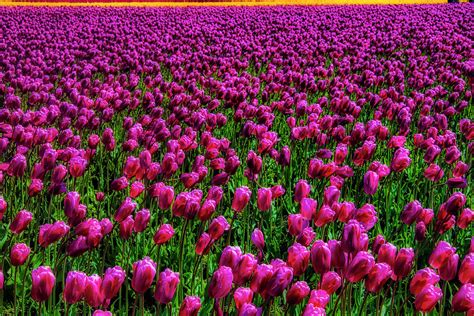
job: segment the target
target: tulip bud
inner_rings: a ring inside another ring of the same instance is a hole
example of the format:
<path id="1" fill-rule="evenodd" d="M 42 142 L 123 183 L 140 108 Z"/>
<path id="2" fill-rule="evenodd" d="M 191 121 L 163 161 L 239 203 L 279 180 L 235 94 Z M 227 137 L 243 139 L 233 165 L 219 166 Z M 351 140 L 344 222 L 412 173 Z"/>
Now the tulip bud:
<path id="1" fill-rule="evenodd" d="M 32 181 L 28 188 L 28 196 L 33 197 L 39 194 L 43 189 L 43 184 L 42 180 L 38 179 L 32 179 Z"/>
<path id="2" fill-rule="evenodd" d="M 15 266 L 20 266 L 24 264 L 28 258 L 29 255 L 31 250 L 30 249 L 26 244 L 22 243 L 16 243 L 12 248 L 10 254 L 10 260 L 12 265 Z"/>
<path id="3" fill-rule="evenodd" d="M 213 240 L 218 240 L 224 233 L 224 232 L 229 230 L 230 226 L 224 216 L 219 216 L 213 220 L 209 226 L 208 231 L 208 233 Z"/>
<path id="4" fill-rule="evenodd" d="M 21 210 L 15 217 L 10 225 L 10 229 L 13 234 L 19 234 L 25 230 L 28 226 L 31 221 L 32 221 L 33 217 L 32 213 L 25 210 Z"/>
<path id="5" fill-rule="evenodd" d="M 179 273 L 174 272 L 169 269 L 165 269 L 164 271 L 160 273 L 159 278 L 157 282 L 156 289 L 154 295 L 155 299 L 161 304 L 167 304 L 172 301 L 176 291 L 176 289 L 180 281 L 179 277 Z"/>
<path id="6" fill-rule="evenodd" d="M 67 304 L 73 304 L 79 302 L 83 297 L 87 279 L 86 273 L 75 271 L 68 272 L 64 287 L 63 296 L 64 299 Z"/>
<path id="7" fill-rule="evenodd" d="M 134 221 L 131 215 L 120 222 L 119 227 L 119 235 L 122 239 L 126 240 L 130 238 L 132 234 L 134 225 Z"/>
<path id="8" fill-rule="evenodd" d="M 323 274 L 329 271 L 331 267 L 331 252 L 327 244 L 320 240 L 317 240 L 313 245 L 311 249 L 311 260 L 314 271 L 319 274 Z"/>
<path id="9" fill-rule="evenodd" d="M 59 240 L 65 236 L 71 228 L 61 221 L 58 221 L 53 224 L 45 224 L 41 226 L 40 225 L 38 241 L 41 247 L 45 248 L 51 244 Z"/>
<path id="10" fill-rule="evenodd" d="M 453 256 L 456 252 L 456 248 L 452 247 L 451 246 L 450 244 L 444 241 L 440 241 L 435 248 L 429 258 L 429 263 L 433 268 L 438 269 L 445 264 L 449 257 Z"/>
<path id="11" fill-rule="evenodd" d="M 378 174 L 372 171 L 367 171 L 367 172 L 364 176 L 364 181 L 363 179 L 364 187 L 364 192 L 369 195 L 373 195 L 376 193 L 378 186 L 379 182 L 379 178 Z"/>
<path id="12" fill-rule="evenodd" d="M 352 260 L 349 264 L 345 270 L 345 276 L 348 281 L 352 283 L 356 283 L 366 276 L 371 270 L 375 264 L 374 258 L 367 252 L 363 251 L 359 251 Z"/>
<path id="13" fill-rule="evenodd" d="M 169 241 L 173 236 L 175 232 L 173 228 L 170 224 L 163 224 L 157 231 L 154 236 L 153 239 L 156 244 L 159 245 L 163 244 Z"/>
<path id="14" fill-rule="evenodd" d="M 183 301 L 180 308 L 179 312 L 179 316 L 197 316 L 201 307 L 201 302 L 199 297 L 195 296 L 186 296 Z"/>
<path id="15" fill-rule="evenodd" d="M 385 283 L 389 280 L 392 275 L 392 269 L 388 264 L 384 263 L 376 263 L 373 267 L 369 272 L 365 281 L 365 286 L 367 290 L 372 293 L 377 293 L 381 290 Z"/>
<path id="16" fill-rule="evenodd" d="M 3 197 L 0 196 L 0 221 L 1 221 L 7 209 L 7 205 L 8 205 L 6 201 L 5 201 Z"/>
<path id="17" fill-rule="evenodd" d="M 377 262 L 382 263 L 386 263 L 391 267 L 393 268 L 395 262 L 397 251 L 397 247 L 390 243 L 386 243 L 379 247 L 380 248 L 378 253 Z"/>
<path id="18" fill-rule="evenodd" d="M 400 216 L 401 221 L 407 225 L 411 225 L 420 215 L 423 210 L 423 209 L 420 202 L 416 200 L 415 201 L 408 203 L 403 210 Z"/>
<path id="19" fill-rule="evenodd" d="M 127 197 L 122 203 L 116 212 L 114 216 L 114 218 L 117 222 L 121 222 L 125 220 L 128 216 L 130 216 L 137 206 L 137 204 L 129 197 Z"/>
<path id="20" fill-rule="evenodd" d="M 243 210 L 248 203 L 250 199 L 252 193 L 249 188 L 244 186 L 236 189 L 232 203 L 232 208 L 235 212 L 239 212 L 243 211 Z"/>
<path id="21" fill-rule="evenodd" d="M 50 268 L 51 267 L 41 266 L 33 270 L 31 274 L 32 278 L 32 282 L 31 295 L 34 300 L 38 302 L 43 302 L 47 300 L 52 293 L 53 288 L 56 280 L 54 275 Z"/>
<path id="22" fill-rule="evenodd" d="M 436 272 L 429 268 L 425 268 L 416 272 L 414 276 L 410 282 L 410 293 L 416 296 L 419 293 L 428 285 L 434 285 L 439 282 L 440 278 L 436 273 Z"/>
<path id="23" fill-rule="evenodd" d="M 326 291 L 329 295 L 331 295 L 340 288 L 340 287 L 342 283 L 341 278 L 336 272 L 330 271 L 322 275 L 320 286 L 321 289 Z"/>
<path id="24" fill-rule="evenodd" d="M 296 185 L 295 187 L 294 200 L 299 203 L 303 198 L 308 197 L 311 189 L 311 187 L 306 180 L 299 180 Z"/>
<path id="25" fill-rule="evenodd" d="M 276 268 L 272 276 L 268 282 L 266 291 L 270 297 L 275 297 L 281 295 L 291 282 L 293 278 L 293 269 L 285 266 L 281 266 Z"/>
<path id="26" fill-rule="evenodd" d="M 286 296 L 287 304 L 292 305 L 297 305 L 301 303 L 305 297 L 307 297 L 310 293 L 310 288 L 305 281 L 298 281 L 293 284 L 287 292 Z"/>
<path id="27" fill-rule="evenodd" d="M 310 305 L 312 305 L 316 307 L 325 308 L 329 302 L 330 300 L 329 294 L 326 291 L 322 290 L 312 290 L 311 293 L 308 303 Z"/>
<path id="28" fill-rule="evenodd" d="M 455 278 L 456 277 L 459 260 L 459 255 L 455 254 L 451 256 L 444 262 L 444 264 L 439 267 L 438 271 L 441 279 L 445 281 L 449 281 Z"/>
<path id="29" fill-rule="evenodd" d="M 261 230 L 257 228 L 252 232 L 251 236 L 251 240 L 257 249 L 261 250 L 265 247 L 265 243 L 264 236 Z"/>
<path id="30" fill-rule="evenodd" d="M 253 291 L 249 288 L 240 287 L 235 290 L 234 295 L 233 294 L 236 307 L 237 310 L 240 310 L 244 304 L 251 303 L 253 299 Z"/>
<path id="31" fill-rule="evenodd" d="M 209 285 L 208 291 L 209 297 L 217 299 L 222 298 L 226 296 L 230 291 L 232 287 L 233 276 L 231 268 L 222 265 L 214 272 L 213 276 Z"/>
<path id="32" fill-rule="evenodd" d="M 151 215 L 150 216 L 150 211 L 147 209 L 143 209 L 136 213 L 135 217 L 134 226 L 133 228 L 135 232 L 139 233 L 144 231 L 148 225 Z"/>
<path id="33" fill-rule="evenodd" d="M 432 285 L 426 285 L 421 291 L 421 292 L 416 295 L 414 303 L 416 311 L 429 312 L 433 310 L 438 301 L 442 298 L 443 294 L 441 289 Z"/>
<path id="34" fill-rule="evenodd" d="M 269 210 L 271 206 L 272 196 L 272 192 L 270 188 L 259 188 L 257 194 L 257 206 L 260 211 L 265 211 Z"/>
<path id="35" fill-rule="evenodd" d="M 107 269 L 104 275 L 102 283 L 102 291 L 105 299 L 111 299 L 115 297 L 118 293 L 125 279 L 126 275 L 125 271 L 119 266 L 115 266 L 115 267 Z"/>
<path id="36" fill-rule="evenodd" d="M 452 303 L 453 310 L 456 312 L 466 312 L 471 311 L 474 307 L 474 284 L 467 283 L 460 287 L 460 288 L 457 293 L 453 296 Z"/>
<path id="37" fill-rule="evenodd" d="M 156 263 L 148 257 L 146 257 L 138 261 L 133 264 L 133 275 L 131 284 L 133 289 L 138 293 L 143 294 L 151 285 L 154 279 L 156 272 Z"/>
<path id="38" fill-rule="evenodd" d="M 395 260 L 393 267 L 394 276 L 399 280 L 402 278 L 407 276 L 410 272 L 412 268 L 414 260 L 415 255 L 413 249 L 411 248 L 401 248 L 398 253 Z"/>
<path id="39" fill-rule="evenodd" d="M 86 277 L 84 292 L 84 299 L 87 304 L 92 307 L 95 308 L 99 307 L 102 303 L 104 299 L 101 288 L 102 282 L 102 278 L 96 274 Z"/>
<path id="40" fill-rule="evenodd" d="M 298 243 L 294 243 L 291 247 L 288 248 L 288 258 L 287 262 L 289 266 L 293 268 L 294 275 L 296 276 L 303 275 L 309 265 L 310 253 L 305 247 Z"/>

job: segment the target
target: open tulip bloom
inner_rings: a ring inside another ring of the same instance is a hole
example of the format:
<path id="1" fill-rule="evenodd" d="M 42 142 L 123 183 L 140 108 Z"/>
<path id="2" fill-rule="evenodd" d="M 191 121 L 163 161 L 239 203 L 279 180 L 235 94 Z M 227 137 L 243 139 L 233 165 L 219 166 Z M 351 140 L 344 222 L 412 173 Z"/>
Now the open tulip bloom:
<path id="1" fill-rule="evenodd" d="M 399 6 L 203 6 L 188 8 L 156 7 L 0 7 L 0 246 L 3 256 L 0 267 L 0 314 L 17 315 L 253 315 L 394 315 L 474 313 L 473 161 L 474 147 L 474 80 L 472 3 Z"/>

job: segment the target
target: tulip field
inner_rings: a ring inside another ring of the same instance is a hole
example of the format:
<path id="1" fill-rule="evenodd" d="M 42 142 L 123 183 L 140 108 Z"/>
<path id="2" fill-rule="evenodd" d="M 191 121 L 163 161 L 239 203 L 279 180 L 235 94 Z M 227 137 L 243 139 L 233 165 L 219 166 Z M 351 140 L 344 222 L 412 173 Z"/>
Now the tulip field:
<path id="1" fill-rule="evenodd" d="M 140 8 L 124 7 L 0 7 L 0 315 L 364 315 L 474 315 L 473 161 L 474 149 L 474 8 L 473 4 L 400 6 L 312 6 Z"/>

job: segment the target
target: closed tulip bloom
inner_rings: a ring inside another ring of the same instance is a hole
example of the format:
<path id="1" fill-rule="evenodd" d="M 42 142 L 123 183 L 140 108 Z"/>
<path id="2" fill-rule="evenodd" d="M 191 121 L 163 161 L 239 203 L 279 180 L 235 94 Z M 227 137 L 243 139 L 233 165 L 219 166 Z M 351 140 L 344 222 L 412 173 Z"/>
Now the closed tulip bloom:
<path id="1" fill-rule="evenodd" d="M 288 258 L 287 262 L 289 266 L 293 268 L 294 275 L 297 276 L 304 274 L 309 264 L 310 255 L 310 251 L 308 251 L 305 247 L 298 243 L 294 243 L 291 247 L 288 248 Z"/>
<path id="2" fill-rule="evenodd" d="M 451 256 L 444 262 L 444 264 L 440 266 L 438 270 L 440 278 L 445 281 L 449 281 L 452 280 L 456 277 L 457 273 L 458 266 L 459 260 L 459 254 L 455 254 Z"/>
<path id="3" fill-rule="evenodd" d="M 129 183 L 127 178 L 124 176 L 121 177 L 116 179 L 112 181 L 110 185 L 110 189 L 114 191 L 121 191 L 128 187 Z"/>
<path id="4" fill-rule="evenodd" d="M 197 316 L 201 307 L 201 301 L 199 297 L 195 296 L 186 296 L 183 301 L 179 310 L 179 316 Z"/>
<path id="5" fill-rule="evenodd" d="M 427 285 L 422 291 L 415 296 L 414 306 L 417 311 L 424 312 L 431 312 L 443 296 L 442 290 L 439 288 L 432 285 Z"/>
<path id="6" fill-rule="evenodd" d="M 357 210 L 355 214 L 355 218 L 365 229 L 367 231 L 373 228 L 378 220 L 377 216 L 377 212 L 375 211 L 375 207 L 371 204 L 364 204 L 362 207 Z"/>
<path id="7" fill-rule="evenodd" d="M 167 242 L 172 238 L 175 233 L 174 229 L 173 228 L 170 224 L 163 224 L 157 231 L 154 236 L 153 239 L 156 244 L 159 245 L 163 244 Z"/>
<path id="8" fill-rule="evenodd" d="M 431 254 L 428 261 L 432 268 L 438 269 L 443 265 L 445 264 L 449 257 L 453 256 L 456 252 L 456 248 L 453 247 L 448 243 L 444 241 L 440 241 L 437 245 L 436 247 Z"/>
<path id="9" fill-rule="evenodd" d="M 309 198 L 304 198 L 301 200 L 300 207 L 300 214 L 308 220 L 312 220 L 315 215 L 316 215 L 317 207 L 318 205 L 316 200 Z"/>
<path id="10" fill-rule="evenodd" d="M 314 271 L 319 274 L 323 274 L 329 271 L 331 267 L 331 251 L 326 243 L 318 239 L 313 245 L 311 249 L 311 261 Z"/>
<path id="11" fill-rule="evenodd" d="M 397 251 L 397 247 L 390 243 L 386 243 L 381 246 L 380 247 L 377 258 L 377 262 L 382 263 L 386 263 L 391 267 L 393 268 L 395 262 Z"/>
<path id="12" fill-rule="evenodd" d="M 120 221 L 119 228 L 119 235 L 122 239 L 126 240 L 130 238 L 132 235 L 133 230 L 134 226 L 134 221 L 132 216 L 130 215 L 121 222 Z"/>
<path id="13" fill-rule="evenodd" d="M 132 183 L 130 187 L 130 197 L 132 198 L 136 198 L 141 195 L 145 188 L 145 187 L 143 183 L 139 181 L 136 181 Z"/>
<path id="14" fill-rule="evenodd" d="M 374 254 L 378 254 L 379 250 L 382 245 L 386 243 L 385 238 L 381 235 L 377 235 L 374 240 L 372 246 L 372 251 Z"/>
<path id="15" fill-rule="evenodd" d="M 351 219 L 353 218 L 356 208 L 354 204 L 355 203 L 345 201 L 339 204 L 339 208 L 337 212 L 337 217 L 339 221 L 346 223 Z"/>
<path id="16" fill-rule="evenodd" d="M 171 205 L 173 201 L 174 197 L 174 188 L 171 186 L 164 186 L 159 190 L 158 197 L 158 205 L 161 210 L 163 210 L 168 209 Z"/>
<path id="17" fill-rule="evenodd" d="M 313 227 L 306 227 L 298 236 L 296 240 L 299 243 L 306 247 L 307 247 L 311 244 L 314 239 L 316 235 L 316 234 L 312 228 Z"/>
<path id="18" fill-rule="evenodd" d="M 431 164 L 425 169 L 424 174 L 425 178 L 426 178 L 431 181 L 436 182 L 437 182 L 444 176 L 444 172 L 442 169 L 442 168 L 435 164 Z"/>
<path id="19" fill-rule="evenodd" d="M 156 273 L 156 263 L 148 257 L 146 257 L 138 261 L 133 264 L 133 275 L 131 285 L 134 290 L 138 293 L 143 294 L 151 285 L 155 277 Z"/>
<path id="20" fill-rule="evenodd" d="M 410 272 L 413 266 L 415 255 L 415 254 L 412 248 L 401 248 L 398 252 L 393 267 L 394 276 L 396 276 L 398 280 L 407 276 Z"/>
<path id="21" fill-rule="evenodd" d="M 373 267 L 369 272 L 365 281 L 365 287 L 368 292 L 374 293 L 378 293 L 389 279 L 392 275 L 392 269 L 388 264 L 384 263 L 376 263 Z"/>
<path id="22" fill-rule="evenodd" d="M 238 312 L 238 316 L 261 316 L 262 312 L 262 308 L 259 308 L 255 306 L 256 305 L 249 303 L 245 303 Z"/>
<path id="23" fill-rule="evenodd" d="M 240 258 L 239 262 L 233 270 L 233 282 L 238 285 L 241 285 L 247 282 L 252 276 L 258 264 L 257 260 L 253 254 L 247 253 L 248 254 L 243 254 Z"/>
<path id="24" fill-rule="evenodd" d="M 12 265 L 15 266 L 20 266 L 24 264 L 28 258 L 29 255 L 31 251 L 29 247 L 26 244 L 22 243 L 16 243 L 12 248 L 10 254 L 10 260 Z"/>
<path id="25" fill-rule="evenodd" d="M 27 166 L 27 160 L 25 156 L 21 154 L 16 154 L 12 159 L 9 164 L 7 169 L 6 172 L 10 177 L 22 177 L 24 174 L 26 170 Z"/>
<path id="26" fill-rule="evenodd" d="M 4 286 L 4 274 L 2 270 L 0 270 L 0 290 L 3 290 Z"/>
<path id="27" fill-rule="evenodd" d="M 312 304 L 307 304 L 301 316 L 326 316 L 326 313 L 325 308 L 317 307 Z"/>
<path id="28" fill-rule="evenodd" d="M 212 241 L 210 236 L 208 233 L 204 232 L 199 238 L 196 244 L 195 249 L 196 254 L 200 255 L 204 255 L 208 253 L 212 245 Z"/>
<path id="29" fill-rule="evenodd" d="M 310 294 L 310 288 L 306 282 L 304 281 L 296 281 L 290 288 L 287 292 L 286 294 L 286 298 L 287 304 L 292 305 L 296 305 L 301 303 L 304 299 L 306 297 Z"/>
<path id="30" fill-rule="evenodd" d="M 7 203 L 4 199 L 4 198 L 0 196 L 0 219 L 1 221 L 7 209 L 8 204 Z"/>
<path id="31" fill-rule="evenodd" d="M 295 237 L 299 236 L 302 231 L 309 225 L 308 220 L 300 214 L 290 214 L 288 217 L 288 229 L 290 234 Z"/>
<path id="32" fill-rule="evenodd" d="M 419 201 L 415 200 L 407 204 L 404 208 L 400 216 L 401 221 L 407 225 L 411 225 L 414 221 L 415 222 L 422 212 L 423 210 L 421 203 Z"/>
<path id="33" fill-rule="evenodd" d="M 107 269 L 104 275 L 102 283 L 102 290 L 105 299 L 111 299 L 115 297 L 118 293 L 125 279 L 126 275 L 125 271 L 119 266 L 115 266 L 115 267 Z"/>
<path id="34" fill-rule="evenodd" d="M 265 241 L 263 233 L 260 229 L 256 228 L 252 233 L 251 236 L 251 240 L 255 247 L 260 250 L 263 250 L 265 246 Z"/>
<path id="35" fill-rule="evenodd" d="M 31 272 L 32 280 L 31 296 L 35 301 L 40 302 L 44 302 L 49 298 L 52 293 L 53 288 L 56 280 L 54 275 L 50 267 L 45 266 L 41 266 Z"/>
<path id="36" fill-rule="evenodd" d="M 79 192 L 71 191 L 66 194 L 66 195 L 64 199 L 64 209 L 65 215 L 69 218 L 75 217 L 74 216 L 78 209 L 80 204 L 80 196 Z"/>
<path id="37" fill-rule="evenodd" d="M 376 192 L 378 187 L 379 181 L 379 176 L 376 172 L 372 171 L 367 171 L 365 175 L 364 176 L 363 182 L 364 186 L 364 192 L 369 195 L 374 195 Z"/>
<path id="38" fill-rule="evenodd" d="M 87 275 L 85 273 L 77 271 L 70 271 L 67 275 L 63 292 L 63 296 L 64 300 L 67 304 L 73 304 L 79 302 L 83 297 L 87 279 Z"/>
<path id="39" fill-rule="evenodd" d="M 250 200 L 251 195 L 252 193 L 249 188 L 244 186 L 236 189 L 232 203 L 232 208 L 235 212 L 239 212 L 243 211 L 243 210 Z"/>
<path id="40" fill-rule="evenodd" d="M 450 189 L 457 188 L 462 189 L 466 187 L 467 187 L 468 183 L 467 184 L 467 179 L 462 177 L 452 177 L 454 178 L 449 178 L 446 183 L 447 185 Z"/>
<path id="41" fill-rule="evenodd" d="M 308 303 L 316 307 L 325 308 L 329 302 L 330 301 L 330 297 L 328 293 L 324 290 L 312 290 L 311 293 Z"/>
<path id="42" fill-rule="evenodd" d="M 272 192 L 270 188 L 259 188 L 257 194 L 257 206 L 260 211 L 266 211 L 270 209 L 272 200 Z"/>
<path id="43" fill-rule="evenodd" d="M 25 230 L 33 219 L 33 217 L 32 213 L 27 211 L 28 210 L 21 210 L 15 217 L 11 223 L 10 225 L 10 229 L 13 234 L 19 234 Z"/>
<path id="44" fill-rule="evenodd" d="M 178 285 L 180 281 L 179 277 L 179 273 L 174 272 L 169 269 L 165 269 L 164 271 L 160 273 L 159 278 L 157 282 L 156 289 L 154 295 L 155 299 L 161 304 L 167 304 L 171 302 L 174 296 Z"/>
<path id="45" fill-rule="evenodd" d="M 472 253 L 467 254 L 463 260 L 460 267 L 458 275 L 459 281 L 464 284 L 467 283 L 474 283 L 474 253 L 470 252 Z"/>
<path id="46" fill-rule="evenodd" d="M 129 197 L 127 197 L 122 203 L 117 210 L 114 216 L 115 221 L 120 222 L 124 221 L 128 216 L 130 216 L 137 206 L 137 204 Z"/>
<path id="47" fill-rule="evenodd" d="M 219 262 L 219 266 L 225 266 L 229 267 L 234 270 L 237 266 L 241 258 L 242 254 L 240 247 L 236 246 L 228 246 L 223 249 L 223 250 L 221 254 Z"/>
<path id="48" fill-rule="evenodd" d="M 134 221 L 134 231 L 138 233 L 143 232 L 146 228 L 147 227 L 151 217 L 150 212 L 148 209 L 143 209 L 136 213 Z"/>
<path id="49" fill-rule="evenodd" d="M 425 269 L 418 270 L 410 282 L 410 286 L 409 289 L 411 294 L 416 295 L 422 291 L 422 289 L 428 285 L 434 285 L 438 283 L 440 279 L 440 278 L 436 273 L 435 271 L 429 268 L 423 268 Z"/>
<path id="50" fill-rule="evenodd" d="M 344 226 L 343 231 L 341 243 L 343 250 L 348 253 L 353 253 L 363 249 L 363 242 L 365 238 L 366 234 L 364 232 L 364 228 L 360 225 L 358 221 L 354 220 L 349 220 L 349 222 Z"/>
<path id="51" fill-rule="evenodd" d="M 462 210 L 466 202 L 466 198 L 464 194 L 460 192 L 454 192 L 448 199 L 445 204 L 446 206 L 446 211 L 451 214 L 455 215 Z"/>
<path id="52" fill-rule="evenodd" d="M 430 163 L 432 163 L 441 152 L 441 148 L 435 145 L 432 145 L 428 147 L 425 153 L 424 158 L 425 162 Z"/>
<path id="53" fill-rule="evenodd" d="M 289 267 L 285 266 L 281 266 L 276 268 L 272 276 L 268 282 L 266 292 L 271 297 L 275 297 L 281 295 L 291 282 L 293 278 L 293 269 Z"/>
<path id="54" fill-rule="evenodd" d="M 89 276 L 86 279 L 84 290 L 84 299 L 87 304 L 92 307 L 96 308 L 103 304 L 104 298 L 101 287 L 102 283 L 102 278 L 96 274 Z"/>
<path id="55" fill-rule="evenodd" d="M 320 286 L 321 289 L 326 291 L 329 295 L 331 295 L 339 289 L 342 283 L 341 277 L 336 272 L 330 271 L 322 275 Z"/>
<path id="56" fill-rule="evenodd" d="M 233 296 L 237 310 L 240 310 L 243 305 L 249 303 L 251 303 L 253 299 L 253 292 L 250 288 L 240 287 L 235 290 L 235 291 Z"/>
<path id="57" fill-rule="evenodd" d="M 217 206 L 216 201 L 215 201 L 211 199 L 206 199 L 201 206 L 198 212 L 198 218 L 202 221 L 206 221 L 211 218 L 215 211 Z"/>
<path id="58" fill-rule="evenodd" d="M 33 197 L 38 195 L 43 189 L 43 181 L 39 179 L 32 179 L 31 183 L 28 188 L 28 196 Z"/>
<path id="59" fill-rule="evenodd" d="M 208 231 L 208 233 L 213 240 L 218 240 L 224 233 L 224 232 L 229 230 L 230 226 L 226 219 L 222 216 L 219 216 L 213 220 L 209 226 Z"/>
<path id="60" fill-rule="evenodd" d="M 311 187 L 306 180 L 299 180 L 296 185 L 295 187 L 294 196 L 294 200 L 299 203 L 304 198 L 309 196 L 311 189 Z"/>
<path id="61" fill-rule="evenodd" d="M 411 163 L 410 155 L 410 151 L 402 147 L 398 149 L 397 149 L 394 155 L 390 166 L 392 170 L 396 172 L 400 172 L 406 169 Z"/>
<path id="62" fill-rule="evenodd" d="M 424 222 L 421 221 L 417 223 L 415 229 L 415 240 L 420 241 L 418 242 L 425 240 L 426 236 L 426 226 Z"/>
<path id="63" fill-rule="evenodd" d="M 457 293 L 453 296 L 452 303 L 453 310 L 456 312 L 464 312 L 471 311 L 474 307 L 474 284 L 467 283 L 460 287 L 460 288 Z"/>
<path id="64" fill-rule="evenodd" d="M 69 166 L 68 170 L 70 174 L 73 178 L 77 178 L 82 176 L 85 172 L 87 165 L 87 160 L 83 158 L 79 157 L 73 157 L 69 162 Z"/>
<path id="65" fill-rule="evenodd" d="M 95 196 L 96 200 L 96 201 L 100 202 L 104 200 L 105 196 L 104 192 L 96 192 Z"/>
<path id="66" fill-rule="evenodd" d="M 339 269 L 344 267 L 346 263 L 347 255 L 343 250 L 341 241 L 335 240 L 328 240 L 327 244 L 331 252 L 331 267 Z"/>
<path id="67" fill-rule="evenodd" d="M 271 188 L 272 194 L 272 200 L 274 200 L 284 195 L 286 192 L 285 188 L 281 185 L 276 185 Z"/>
<path id="68" fill-rule="evenodd" d="M 322 227 L 329 223 L 334 221 L 335 219 L 336 214 L 334 210 L 330 207 L 327 205 L 323 205 L 318 212 L 315 217 L 315 225 L 318 227 Z"/>
<path id="69" fill-rule="evenodd" d="M 364 251 L 359 251 L 355 256 L 349 264 L 345 270 L 345 276 L 348 281 L 352 283 L 356 283 L 366 276 L 371 270 L 375 264 L 375 260 L 369 253 Z"/>
<path id="70" fill-rule="evenodd" d="M 461 156 L 461 153 L 458 148 L 454 145 L 447 148 L 446 151 L 445 159 L 446 163 L 451 164 L 455 163 Z"/>
<path id="71" fill-rule="evenodd" d="M 45 248 L 51 244 L 59 240 L 65 236 L 71 228 L 62 221 L 58 221 L 53 224 L 45 224 L 40 226 L 39 235 L 38 241 L 41 246 Z"/>
<path id="72" fill-rule="evenodd" d="M 208 288 L 208 293 L 211 298 L 219 299 L 225 297 L 230 291 L 232 287 L 233 275 L 231 268 L 227 266 L 220 266 L 214 273 Z"/>

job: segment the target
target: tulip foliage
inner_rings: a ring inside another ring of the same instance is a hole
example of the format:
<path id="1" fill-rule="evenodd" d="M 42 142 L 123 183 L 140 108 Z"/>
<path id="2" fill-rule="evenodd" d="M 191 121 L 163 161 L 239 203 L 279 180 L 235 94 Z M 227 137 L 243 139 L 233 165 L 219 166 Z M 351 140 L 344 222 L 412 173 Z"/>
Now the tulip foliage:
<path id="1" fill-rule="evenodd" d="M 388 315 L 474 313 L 474 254 L 471 165 L 474 152 L 474 82 L 472 6 L 458 5 L 331 7 L 69 8 L 0 8 L 0 250 L 0 314 L 125 315 L 131 314 L 208 315 L 338 315 L 345 314 Z"/>

